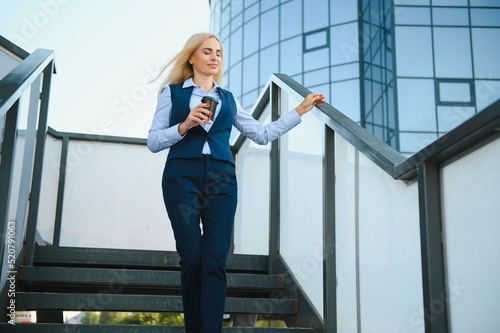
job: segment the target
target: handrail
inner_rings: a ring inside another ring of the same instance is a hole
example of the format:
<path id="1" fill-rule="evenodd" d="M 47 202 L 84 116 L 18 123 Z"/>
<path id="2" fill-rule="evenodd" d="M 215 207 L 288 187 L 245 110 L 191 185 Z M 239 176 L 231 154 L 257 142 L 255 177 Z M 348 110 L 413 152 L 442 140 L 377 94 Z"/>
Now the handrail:
<path id="1" fill-rule="evenodd" d="M 54 52 L 50 50 L 37 49 L 0 81 L 0 117 L 3 117 L 19 98 L 22 94 L 35 80 L 45 69 L 50 62 L 54 60 Z"/>
<path id="2" fill-rule="evenodd" d="M 29 55 L 29 53 L 17 45 L 13 43 L 4 37 L 0 35 L 0 47 L 16 57 L 22 60 L 26 59 Z"/>
<path id="3" fill-rule="evenodd" d="M 318 104 L 312 112 L 326 124 L 387 173 L 395 179 L 408 180 L 415 178 L 417 174 L 417 168 L 424 160 L 431 160 L 435 162 L 441 162 L 460 151 L 464 150 L 489 136 L 500 128 L 500 100 L 497 101 L 456 128 L 452 130 L 410 157 L 406 158 L 396 150 L 363 128 L 329 104 Z M 273 74 L 264 88 L 252 112 L 255 118 L 260 115 L 269 101 L 269 95 L 271 84 L 275 84 L 293 98 L 300 100 L 307 96 L 311 91 L 307 89 L 285 74 Z M 242 146 L 246 138 L 240 133 L 233 146 L 233 153 L 236 154 Z"/>
<path id="4" fill-rule="evenodd" d="M 2 276 L 0 283 L 0 299 L 6 301 L 8 284 L 6 278 L 6 271 L 16 271 L 22 260 L 29 263 L 33 255 L 34 250 L 37 224 L 37 217 L 40 195 L 43 159 L 44 153 L 51 78 L 54 71 L 54 52 L 50 50 L 38 49 L 28 56 L 16 67 L 0 81 L 0 117 L 4 118 L 5 124 L 2 140 L 2 156 L 0 160 L 0 175 L 2 186 L 0 193 L 0 229 L 4 233 L 0 242 L 0 264 Z M 7 221 L 11 190 L 13 183 L 12 176 L 15 165 L 14 159 L 16 148 L 19 128 L 18 123 L 20 108 L 20 99 L 31 86 L 30 101 L 28 108 L 28 124 L 24 145 L 22 165 L 18 193 L 18 206 L 16 212 L 16 219 L 12 222 L 16 232 L 14 242 L 19 247 L 9 248 L 9 258 L 8 265 L 4 263 L 6 244 L 11 244 L 12 239 L 7 239 L 6 227 L 12 225 Z M 15 251 L 15 263 L 11 262 L 11 251 Z M 6 317 L 5 309 L 0 310 L 0 316 Z M 0 40 L 2 46 L 7 45 Z"/>
<path id="5" fill-rule="evenodd" d="M 500 130 L 500 99 L 415 154 L 407 158 L 328 104 L 317 104 L 311 112 L 326 125 L 323 173 L 323 242 L 335 238 L 336 223 L 335 174 L 329 171 L 335 170 L 334 134 L 338 134 L 358 151 L 369 159 L 395 180 L 415 180 L 418 184 L 418 214 L 419 218 L 422 277 L 423 311 L 433 315 L 425 318 L 425 331 L 448 332 L 447 323 L 449 322 L 448 305 L 444 299 L 438 312 L 433 308 L 435 299 L 441 300 L 447 290 L 445 266 L 445 255 L 442 242 L 443 217 L 441 213 L 442 193 L 440 178 L 440 165 L 471 150 L 498 138 Z M 280 213 L 280 168 L 279 145 L 273 143 L 270 153 L 270 215 L 269 258 L 270 270 L 275 265 L 287 266 L 280 253 L 279 243 Z M 280 109 L 280 91 L 297 100 L 301 100 L 311 92 L 286 75 L 273 73 L 251 112 L 257 119 L 270 103 L 274 120 Z M 336 329 L 336 264 L 334 255 L 324 259 L 324 304 L 325 321 L 316 320 L 314 327 L 322 332 Z M 239 134 L 232 148 L 235 156 L 242 147 L 246 138 Z M 306 318 L 314 318 L 312 305 L 301 306 L 302 315 Z M 289 268 L 279 267 L 279 274 L 289 274 Z M 291 293 L 300 288 L 292 287 Z"/>

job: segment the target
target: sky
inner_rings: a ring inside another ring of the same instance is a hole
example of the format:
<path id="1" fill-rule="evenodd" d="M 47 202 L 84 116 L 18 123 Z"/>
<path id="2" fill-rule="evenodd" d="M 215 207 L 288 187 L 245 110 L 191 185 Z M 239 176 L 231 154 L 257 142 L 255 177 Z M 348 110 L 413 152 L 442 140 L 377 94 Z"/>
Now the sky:
<path id="1" fill-rule="evenodd" d="M 155 108 L 160 81 L 154 79 L 158 70 L 181 49 L 187 39 L 194 33 L 209 31 L 210 13 L 208 0 L 64 0 L 0 0 L 0 34 L 30 53 L 37 49 L 49 49 L 54 51 L 57 74 L 53 76 L 49 114 L 49 126 L 58 131 L 145 138 L 149 129 Z"/>

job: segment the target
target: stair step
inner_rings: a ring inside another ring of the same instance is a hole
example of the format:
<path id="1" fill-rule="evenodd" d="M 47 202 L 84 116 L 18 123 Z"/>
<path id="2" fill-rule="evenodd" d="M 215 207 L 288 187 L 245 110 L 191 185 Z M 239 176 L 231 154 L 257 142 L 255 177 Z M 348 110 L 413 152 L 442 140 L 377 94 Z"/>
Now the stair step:
<path id="1" fill-rule="evenodd" d="M 146 325 L 82 325 L 48 324 L 28 324 L 12 325 L 4 323 L 0 325 L 0 331 L 3 333 L 66 333 L 70 332 L 89 333 L 184 333 L 184 326 L 168 326 Z M 308 328 L 262 328 L 240 327 L 224 327 L 222 330 L 223 333 L 312 333 L 312 329 Z"/>
<path id="2" fill-rule="evenodd" d="M 118 269 L 67 267 L 26 266 L 21 268 L 19 272 L 18 280 L 26 285 L 51 285 L 55 284 L 59 286 L 64 285 L 106 286 L 115 285 L 122 288 L 129 287 L 170 288 L 175 287 L 180 289 L 180 271 L 122 269 Z M 283 277 L 278 275 L 273 275 L 234 273 L 227 273 L 227 283 L 229 289 L 253 290 L 282 289 L 284 286 Z"/>
<path id="3" fill-rule="evenodd" d="M 24 292 L 20 292 L 16 293 L 16 309 L 21 310 L 39 310 L 112 311 L 151 312 L 182 312 L 182 303 L 181 296 L 157 295 L 140 295 L 112 294 L 112 288 L 107 288 L 96 294 L 58 293 Z M 298 309 L 297 300 L 293 299 L 248 298 L 227 297 L 226 302 L 225 313 L 236 314 L 290 315 L 296 314 Z"/>
<path id="4" fill-rule="evenodd" d="M 63 247 L 51 246 L 37 246 L 35 251 L 34 264 L 39 265 L 100 267 L 143 268 L 169 269 L 179 269 L 179 257 L 176 252 L 166 251 L 140 250 L 116 249 L 92 248 Z M 268 257 L 263 255 L 251 255 L 233 254 L 228 256 L 227 265 L 227 271 L 238 271 L 267 272 L 268 268 Z"/>

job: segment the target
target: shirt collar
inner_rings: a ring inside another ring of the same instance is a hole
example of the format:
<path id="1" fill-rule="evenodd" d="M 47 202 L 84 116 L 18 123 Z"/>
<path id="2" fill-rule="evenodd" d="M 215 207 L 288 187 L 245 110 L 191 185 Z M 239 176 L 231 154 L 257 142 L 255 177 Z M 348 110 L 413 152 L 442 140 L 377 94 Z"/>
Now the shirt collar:
<path id="1" fill-rule="evenodd" d="M 184 81 L 182 88 L 185 88 L 193 86 L 193 87 L 197 87 L 199 86 L 195 84 L 192 77 L 191 77 Z M 213 82 L 214 88 L 220 88 L 220 87 L 214 80 Z"/>

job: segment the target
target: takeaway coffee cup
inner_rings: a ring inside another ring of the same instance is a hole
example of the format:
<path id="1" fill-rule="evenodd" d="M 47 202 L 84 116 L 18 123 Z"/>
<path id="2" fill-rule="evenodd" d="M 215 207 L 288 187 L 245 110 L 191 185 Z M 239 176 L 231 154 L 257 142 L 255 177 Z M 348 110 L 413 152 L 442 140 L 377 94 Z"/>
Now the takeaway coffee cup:
<path id="1" fill-rule="evenodd" d="M 218 104 L 218 100 L 216 98 L 209 96 L 204 96 L 201 101 L 201 103 L 207 103 L 211 105 L 205 108 L 210 111 L 212 115 L 209 118 L 208 122 L 211 123 L 212 123 L 213 119 L 213 116 L 215 113 L 216 108 Z"/>

